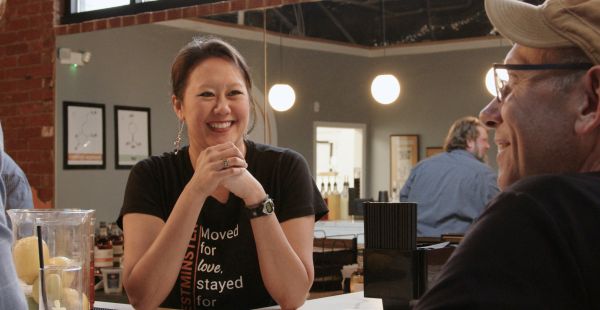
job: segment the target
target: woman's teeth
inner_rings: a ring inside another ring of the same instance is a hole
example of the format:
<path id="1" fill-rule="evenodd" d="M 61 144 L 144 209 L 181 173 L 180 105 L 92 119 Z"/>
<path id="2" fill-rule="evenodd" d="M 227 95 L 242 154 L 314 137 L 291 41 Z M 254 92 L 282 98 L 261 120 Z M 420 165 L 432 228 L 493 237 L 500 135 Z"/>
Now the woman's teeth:
<path id="1" fill-rule="evenodd" d="M 230 127 L 232 123 L 231 121 L 227 122 L 211 123 L 208 125 L 212 128 L 218 129 L 222 129 Z"/>

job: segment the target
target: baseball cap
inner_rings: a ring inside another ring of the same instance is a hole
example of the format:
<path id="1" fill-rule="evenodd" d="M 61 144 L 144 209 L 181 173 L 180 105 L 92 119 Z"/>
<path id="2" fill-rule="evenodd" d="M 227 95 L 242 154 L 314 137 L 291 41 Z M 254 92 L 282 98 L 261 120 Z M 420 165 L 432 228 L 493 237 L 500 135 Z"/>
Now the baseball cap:
<path id="1" fill-rule="evenodd" d="M 511 41 L 528 47 L 539 48 L 574 47 L 579 47 L 596 64 L 600 64 L 600 0 L 546 0 L 544 4 L 537 6 L 516 0 L 485 0 L 486 12 L 491 22 L 498 32 Z"/>

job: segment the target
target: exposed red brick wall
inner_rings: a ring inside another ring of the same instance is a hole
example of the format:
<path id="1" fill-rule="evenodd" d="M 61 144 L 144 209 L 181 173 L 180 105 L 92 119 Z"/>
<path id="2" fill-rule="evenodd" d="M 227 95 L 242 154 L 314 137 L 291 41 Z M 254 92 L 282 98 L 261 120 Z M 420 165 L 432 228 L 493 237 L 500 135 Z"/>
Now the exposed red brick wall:
<path id="1" fill-rule="evenodd" d="M 52 203 L 54 197 L 55 127 L 55 117 L 54 86 L 55 36 L 164 21 L 182 18 L 191 18 L 226 13 L 234 11 L 273 7 L 294 3 L 309 2 L 315 0 L 232 0 L 153 12 L 142 13 L 137 15 L 116 17 L 83 22 L 78 24 L 60 25 L 59 20 L 62 13 L 62 4 L 64 0 L 7 0 L 5 16 L 0 21 L 0 117 L 4 131 L 5 151 L 12 156 L 25 172 L 31 185 L 37 192 L 45 207 Z"/>
<path id="2" fill-rule="evenodd" d="M 31 186 L 36 188 L 42 201 L 52 201 L 54 190 L 54 112 L 54 60 L 55 38 L 53 29 L 59 9 L 54 0 L 9 0 L 6 4 L 5 14 L 0 23 L 0 118 L 4 132 L 5 151 L 12 156 L 27 174 Z"/>

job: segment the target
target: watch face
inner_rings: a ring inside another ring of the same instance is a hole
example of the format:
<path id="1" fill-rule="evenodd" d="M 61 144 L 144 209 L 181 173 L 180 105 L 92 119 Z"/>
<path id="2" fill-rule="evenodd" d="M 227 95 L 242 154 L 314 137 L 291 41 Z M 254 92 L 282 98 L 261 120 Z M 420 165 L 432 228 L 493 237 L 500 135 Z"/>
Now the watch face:
<path id="1" fill-rule="evenodd" d="M 273 199 L 267 199 L 263 204 L 263 212 L 267 214 L 270 214 L 274 212 L 274 204 L 272 200 Z"/>

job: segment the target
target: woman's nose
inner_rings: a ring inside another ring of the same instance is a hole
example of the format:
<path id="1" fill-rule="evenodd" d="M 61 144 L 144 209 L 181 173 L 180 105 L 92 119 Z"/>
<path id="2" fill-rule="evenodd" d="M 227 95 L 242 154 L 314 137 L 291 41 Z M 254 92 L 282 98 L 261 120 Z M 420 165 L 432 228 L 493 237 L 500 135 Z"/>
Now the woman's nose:
<path id="1" fill-rule="evenodd" d="M 220 96 L 217 98 L 217 102 L 215 107 L 214 108 L 214 112 L 218 114 L 226 114 L 230 113 L 231 109 L 230 111 L 229 100 L 225 97 L 227 96 Z"/>
<path id="2" fill-rule="evenodd" d="M 491 102 L 480 111 L 479 117 L 482 123 L 486 126 L 490 128 L 496 128 L 502 121 L 500 110 L 500 104 L 496 97 Z"/>

